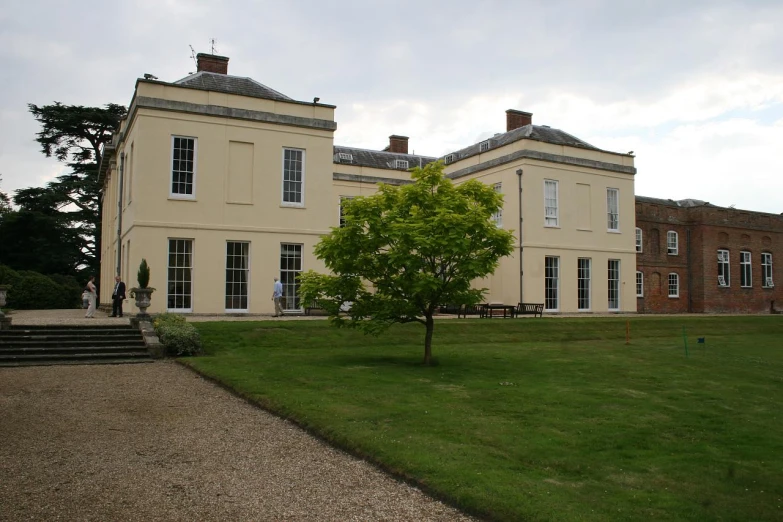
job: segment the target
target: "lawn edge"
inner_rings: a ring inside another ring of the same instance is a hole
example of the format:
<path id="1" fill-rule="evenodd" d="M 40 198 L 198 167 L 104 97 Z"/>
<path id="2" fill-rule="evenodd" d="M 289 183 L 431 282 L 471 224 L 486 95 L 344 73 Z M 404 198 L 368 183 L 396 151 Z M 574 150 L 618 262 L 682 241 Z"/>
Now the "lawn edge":
<path id="1" fill-rule="evenodd" d="M 485 521 L 503 520 L 493 517 L 490 513 L 482 512 L 462 506 L 454 499 L 421 482 L 416 478 L 401 472 L 389 466 L 372 456 L 355 448 L 351 448 L 337 441 L 331 439 L 312 427 L 302 423 L 295 417 L 283 415 L 217 378 L 210 375 L 190 365 L 188 361 L 176 357 L 175 362 L 181 366 L 193 372 L 202 378 L 214 384 L 254 407 L 292 424 L 327 445 L 341 452 L 365 462 L 391 478 L 419 490 L 428 496 L 446 505 L 478 520 Z"/>

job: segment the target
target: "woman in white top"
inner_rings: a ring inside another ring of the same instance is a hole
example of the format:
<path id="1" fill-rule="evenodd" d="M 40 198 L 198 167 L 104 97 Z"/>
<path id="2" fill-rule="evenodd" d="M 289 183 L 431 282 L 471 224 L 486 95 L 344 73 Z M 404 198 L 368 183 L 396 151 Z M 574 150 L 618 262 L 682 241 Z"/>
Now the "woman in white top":
<path id="1" fill-rule="evenodd" d="M 87 290 L 89 305 L 86 313 L 85 318 L 94 318 L 95 309 L 96 309 L 97 290 L 94 284 L 95 277 L 91 276 L 87 284 Z"/>

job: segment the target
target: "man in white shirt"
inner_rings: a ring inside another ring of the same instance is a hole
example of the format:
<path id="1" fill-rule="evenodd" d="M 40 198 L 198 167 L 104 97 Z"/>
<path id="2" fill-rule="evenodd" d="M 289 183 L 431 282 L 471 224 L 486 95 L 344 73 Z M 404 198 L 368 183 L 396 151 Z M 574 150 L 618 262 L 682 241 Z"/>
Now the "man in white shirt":
<path id="1" fill-rule="evenodd" d="M 274 283 L 272 299 L 273 299 L 274 303 L 275 310 L 274 317 L 283 316 L 283 311 L 281 305 L 281 301 L 283 293 L 283 286 L 276 276 L 274 279 Z"/>

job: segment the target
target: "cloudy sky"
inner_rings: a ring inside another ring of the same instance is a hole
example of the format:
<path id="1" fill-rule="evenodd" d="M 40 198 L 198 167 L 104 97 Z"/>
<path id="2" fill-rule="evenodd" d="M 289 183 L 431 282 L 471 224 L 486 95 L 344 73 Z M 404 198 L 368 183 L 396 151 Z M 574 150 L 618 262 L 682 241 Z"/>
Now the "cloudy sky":
<path id="1" fill-rule="evenodd" d="M 27 104 L 129 104 L 136 78 L 148 72 L 172 82 L 195 70 L 188 45 L 200 52 L 210 52 L 209 38 L 216 38 L 216 52 L 230 57 L 229 73 L 253 78 L 296 99 L 309 100 L 316 96 L 337 107 L 335 144 L 377 149 L 386 146 L 390 134 L 406 134 L 415 153 L 438 156 L 505 130 L 505 110 L 511 108 L 534 112 L 534 123 L 560 128 L 600 148 L 621 152 L 636 151 L 636 194 L 656 197 L 702 199 L 718 205 L 783 213 L 783 25 L 783 0 L 693 0 L 403 1 L 247 1 L 125 0 L 121 2 L 8 0 L 0 12 L 0 190 L 7 192 L 44 183 L 63 172 L 63 166 L 41 154 L 34 138 L 39 127 L 27 110 Z"/>

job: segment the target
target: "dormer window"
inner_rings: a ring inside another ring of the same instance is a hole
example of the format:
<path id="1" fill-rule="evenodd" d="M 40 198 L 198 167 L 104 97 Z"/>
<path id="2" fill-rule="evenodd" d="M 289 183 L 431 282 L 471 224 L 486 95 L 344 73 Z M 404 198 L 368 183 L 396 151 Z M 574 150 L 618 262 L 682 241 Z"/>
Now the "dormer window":
<path id="1" fill-rule="evenodd" d="M 479 146 L 480 152 L 484 152 L 490 149 L 490 144 L 489 140 L 487 140 L 482 142 L 481 142 Z"/>
<path id="2" fill-rule="evenodd" d="M 343 152 L 339 152 L 341 153 L 338 153 L 338 160 L 342 163 L 352 163 L 353 159 L 353 158 L 352 154 Z"/>
<path id="3" fill-rule="evenodd" d="M 445 157 L 445 164 L 450 164 L 454 162 L 455 160 L 455 156 L 454 154 L 450 154 L 446 156 Z"/>
<path id="4" fill-rule="evenodd" d="M 398 169 L 408 169 L 409 167 L 409 162 L 406 160 L 401 160 L 397 159 L 399 160 L 395 160 L 394 167 Z"/>

